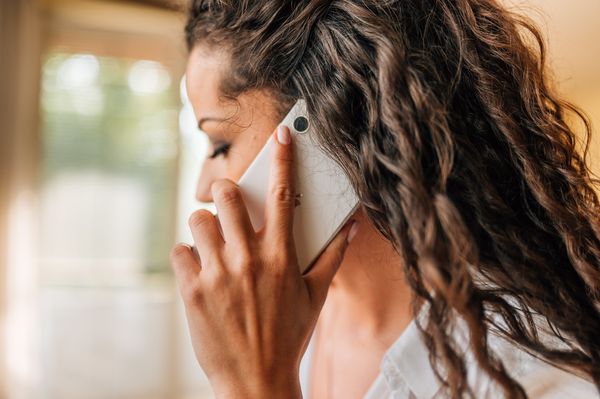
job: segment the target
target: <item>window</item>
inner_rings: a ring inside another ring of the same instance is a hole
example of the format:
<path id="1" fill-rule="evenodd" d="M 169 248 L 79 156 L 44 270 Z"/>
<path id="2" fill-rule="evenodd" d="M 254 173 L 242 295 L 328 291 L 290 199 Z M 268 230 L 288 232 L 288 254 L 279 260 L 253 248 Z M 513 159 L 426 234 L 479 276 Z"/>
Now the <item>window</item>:
<path id="1" fill-rule="evenodd" d="M 168 268 L 168 255 L 174 232 L 173 225 L 177 189 L 178 95 L 170 73 L 160 62 L 95 56 L 91 54 L 50 53 L 43 65 L 41 105 L 43 123 L 41 258 L 42 282 L 52 284 L 82 284 L 120 286 L 139 282 L 153 273 L 164 273 Z"/>
<path id="2" fill-rule="evenodd" d="M 180 83 L 185 60 L 182 19 L 176 13 L 116 2 L 76 1 L 51 5 L 47 17 L 48 35 L 42 60 L 40 92 L 41 138 L 39 185 L 39 283 L 37 295 L 38 308 L 34 324 L 40 328 L 37 338 L 36 389 L 32 397 L 51 399 L 102 399 L 113 398 L 144 399 L 209 398 L 210 390 L 191 348 L 179 297 L 175 289 L 169 262 L 169 251 L 176 240 L 188 240 L 187 215 L 200 205 L 194 199 L 193 190 L 206 142 L 198 132 Z"/>

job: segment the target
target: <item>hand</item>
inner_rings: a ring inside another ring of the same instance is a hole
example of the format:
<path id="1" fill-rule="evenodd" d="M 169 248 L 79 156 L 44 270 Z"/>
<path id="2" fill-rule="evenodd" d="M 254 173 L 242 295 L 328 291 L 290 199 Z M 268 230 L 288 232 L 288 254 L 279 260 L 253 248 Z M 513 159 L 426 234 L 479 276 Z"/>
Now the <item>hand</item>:
<path id="1" fill-rule="evenodd" d="M 183 299 L 194 349 L 197 359 L 207 375 L 218 398 L 301 398 L 298 378 L 299 364 L 324 302 L 330 283 L 340 264 L 347 245 L 357 231 L 356 222 L 347 224 L 318 258 L 309 273 L 301 275 L 297 261 L 293 239 L 294 189 L 293 153 L 290 133 L 288 127 L 280 127 L 275 135 L 264 226 L 258 233 L 254 231 L 237 185 L 229 180 L 214 181 L 212 191 L 222 229 L 220 234 L 217 218 L 207 210 L 194 211 L 189 221 L 197 251 L 197 255 L 189 245 L 177 244 L 171 252 L 171 260 L 179 289 Z"/>

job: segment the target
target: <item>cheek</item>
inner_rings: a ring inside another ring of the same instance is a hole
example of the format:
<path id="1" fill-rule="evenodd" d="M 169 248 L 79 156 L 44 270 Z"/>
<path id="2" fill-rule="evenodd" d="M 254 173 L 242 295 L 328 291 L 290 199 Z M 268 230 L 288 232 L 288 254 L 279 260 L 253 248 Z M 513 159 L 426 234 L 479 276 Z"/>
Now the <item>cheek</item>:
<path id="1" fill-rule="evenodd" d="M 254 136 L 237 144 L 229 152 L 227 158 L 227 170 L 228 178 L 236 182 L 238 181 L 247 169 L 263 147 L 266 141 L 260 139 L 262 138 Z"/>
<path id="2" fill-rule="evenodd" d="M 268 133 L 263 135 L 255 134 L 250 134 L 245 137 L 239 137 L 228 153 L 226 157 L 219 157 L 215 159 L 207 159 L 204 163 L 198 181 L 196 198 L 202 202 L 212 202 L 212 198 L 210 190 L 211 184 L 216 180 L 225 178 L 234 182 L 238 181 L 263 147 L 269 137 Z"/>
<path id="3" fill-rule="evenodd" d="M 221 179 L 228 179 L 237 182 L 251 162 L 253 158 L 246 160 L 247 152 L 239 153 L 230 150 L 230 151 L 226 157 L 221 156 L 214 159 L 207 159 L 202 166 L 198 181 L 198 192 L 208 192 L 212 183 L 216 180 Z"/>

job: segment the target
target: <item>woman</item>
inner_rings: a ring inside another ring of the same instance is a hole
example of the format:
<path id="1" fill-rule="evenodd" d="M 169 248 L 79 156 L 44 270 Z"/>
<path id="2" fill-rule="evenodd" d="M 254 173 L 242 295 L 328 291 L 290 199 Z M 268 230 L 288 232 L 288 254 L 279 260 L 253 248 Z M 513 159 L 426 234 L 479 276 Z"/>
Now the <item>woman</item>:
<path id="1" fill-rule="evenodd" d="M 597 397 L 600 384 L 600 206 L 585 156 L 576 151 L 576 136 L 565 120 L 572 114 L 583 120 L 588 141 L 590 132 L 585 117 L 553 93 L 545 73 L 543 43 L 536 29 L 492 0 L 196 0 L 192 3 L 186 31 L 190 52 L 186 86 L 200 126 L 211 139 L 212 152 L 205 162 L 198 186 L 198 199 L 216 203 L 220 222 L 208 211 L 196 211 L 189 219 L 197 250 L 181 243 L 172 250 L 172 263 L 184 301 L 196 355 L 218 397 L 290 398 L 302 396 L 298 375 L 301 357 L 311 341 L 306 393 L 311 397 L 479 397 Z M 305 98 L 318 142 L 344 167 L 360 198 L 362 207 L 304 276 L 298 272 L 291 233 L 293 202 L 291 137 L 285 126 L 276 130 L 264 229 L 254 232 L 235 183 L 297 98 Z"/>

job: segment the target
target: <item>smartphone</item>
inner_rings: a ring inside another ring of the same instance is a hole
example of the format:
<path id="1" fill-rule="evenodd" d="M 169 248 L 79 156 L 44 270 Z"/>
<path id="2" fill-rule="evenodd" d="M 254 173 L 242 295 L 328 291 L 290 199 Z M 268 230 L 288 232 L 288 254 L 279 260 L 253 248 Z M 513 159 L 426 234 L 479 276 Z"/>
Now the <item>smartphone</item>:
<path id="1" fill-rule="evenodd" d="M 291 132 L 294 152 L 296 205 L 294 213 L 293 233 L 297 256 L 301 273 L 307 271 L 319 255 L 358 208 L 358 198 L 346 175 L 338 164 L 319 148 L 315 140 L 309 115 L 307 114 L 305 101 L 300 98 L 280 124 L 288 126 Z M 264 224 L 265 206 L 269 180 L 270 150 L 273 144 L 272 134 L 270 138 L 238 182 L 254 229 L 259 230 Z"/>

